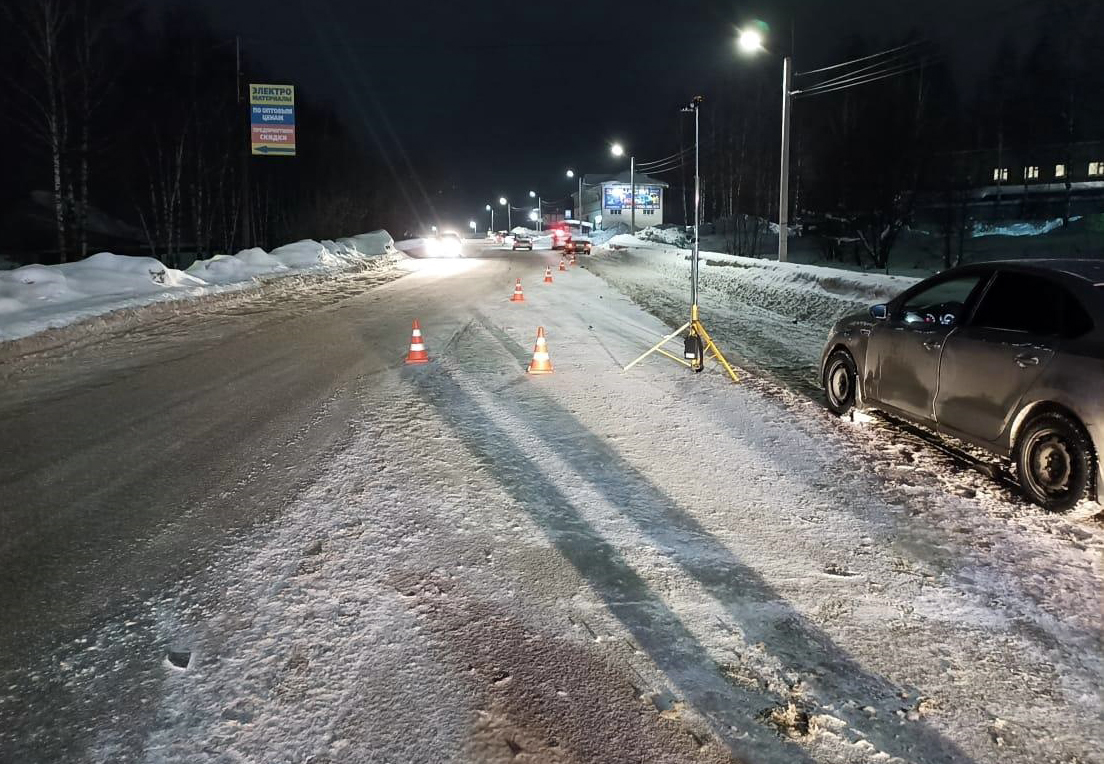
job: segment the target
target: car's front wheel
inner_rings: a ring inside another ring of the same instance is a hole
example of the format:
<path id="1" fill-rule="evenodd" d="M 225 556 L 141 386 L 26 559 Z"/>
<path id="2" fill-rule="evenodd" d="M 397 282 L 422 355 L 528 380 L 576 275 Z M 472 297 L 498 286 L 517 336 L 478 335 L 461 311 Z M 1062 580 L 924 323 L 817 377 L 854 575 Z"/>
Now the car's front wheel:
<path id="1" fill-rule="evenodd" d="M 830 354 L 825 364 L 823 382 L 828 406 L 830 410 L 841 416 L 850 412 L 855 407 L 858 380 L 857 367 L 850 353 L 842 349 L 837 349 Z"/>
<path id="2" fill-rule="evenodd" d="M 1094 467 L 1094 455 L 1090 441 L 1078 423 L 1063 413 L 1051 412 L 1040 415 L 1027 423 L 1017 441 L 1015 457 L 1018 478 L 1022 489 L 1030 500 L 1048 510 L 1055 512 L 1067 512 L 1085 498 L 1090 486 Z"/>

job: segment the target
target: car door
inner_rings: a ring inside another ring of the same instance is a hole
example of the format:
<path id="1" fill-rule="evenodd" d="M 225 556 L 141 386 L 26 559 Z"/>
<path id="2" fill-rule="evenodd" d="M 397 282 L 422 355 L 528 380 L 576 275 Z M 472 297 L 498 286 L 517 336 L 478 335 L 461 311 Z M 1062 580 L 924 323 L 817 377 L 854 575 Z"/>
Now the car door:
<path id="1" fill-rule="evenodd" d="M 990 277 L 989 271 L 975 271 L 971 273 L 933 279 L 914 288 L 890 305 L 888 318 L 874 326 L 868 341 L 867 362 L 867 389 L 873 392 L 874 401 L 916 418 L 928 421 L 934 420 L 934 400 L 938 386 L 940 357 L 945 339 L 954 331 L 971 306 L 973 297 Z"/>
<path id="2" fill-rule="evenodd" d="M 936 418 L 941 429 L 979 441 L 992 442 L 997 440 L 1018 408 L 1023 396 L 1055 356 L 1068 302 L 1074 299 L 1062 286 L 1038 274 L 1012 271 L 1000 271 L 986 291 L 968 323 L 946 340 L 940 372 L 940 382 L 936 402 Z"/>

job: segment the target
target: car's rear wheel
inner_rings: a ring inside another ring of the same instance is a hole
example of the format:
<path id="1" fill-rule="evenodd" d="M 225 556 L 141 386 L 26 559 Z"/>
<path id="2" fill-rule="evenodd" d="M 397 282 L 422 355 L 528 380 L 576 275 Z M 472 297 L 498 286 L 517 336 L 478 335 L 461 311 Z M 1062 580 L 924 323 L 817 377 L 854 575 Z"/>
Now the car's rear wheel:
<path id="1" fill-rule="evenodd" d="M 829 409 L 839 415 L 845 415 L 855 407 L 857 386 L 857 367 L 850 353 L 842 349 L 837 349 L 830 354 L 825 364 L 823 382 Z"/>
<path id="2" fill-rule="evenodd" d="M 1082 428 L 1074 419 L 1060 412 L 1049 412 L 1038 416 L 1025 425 L 1017 441 L 1015 455 L 1017 473 L 1021 487 L 1030 500 L 1048 510 L 1055 512 L 1067 512 L 1085 498 L 1091 483 L 1095 458 L 1090 441 Z"/>

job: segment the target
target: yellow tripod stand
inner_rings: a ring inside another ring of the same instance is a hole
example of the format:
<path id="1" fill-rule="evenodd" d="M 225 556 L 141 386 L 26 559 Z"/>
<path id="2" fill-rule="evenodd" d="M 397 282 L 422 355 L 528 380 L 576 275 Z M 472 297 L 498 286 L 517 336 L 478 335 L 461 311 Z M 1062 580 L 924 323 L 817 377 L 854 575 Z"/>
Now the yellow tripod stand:
<path id="1" fill-rule="evenodd" d="M 724 356 L 699 319 L 698 301 L 699 231 L 701 197 L 700 190 L 699 155 L 699 111 L 703 98 L 697 95 L 683 111 L 693 113 L 695 142 L 694 236 L 691 265 L 691 319 L 625 367 L 625 372 L 653 353 L 659 353 L 697 372 L 702 372 L 707 357 L 718 361 L 734 382 L 738 383 L 739 379 L 735 371 Z M 662 346 L 687 331 L 684 343 L 684 351 L 681 357 L 667 350 Z M 631 203 L 636 206 L 635 191 Z"/>
<path id="2" fill-rule="evenodd" d="M 653 353 L 658 353 L 697 372 L 703 371 L 706 358 L 716 359 L 734 382 L 739 382 L 738 375 L 709 334 L 699 318 L 698 304 L 691 305 L 691 319 L 626 366 L 623 370 L 627 371 Z M 678 356 L 662 346 L 686 332 L 683 357 Z"/>

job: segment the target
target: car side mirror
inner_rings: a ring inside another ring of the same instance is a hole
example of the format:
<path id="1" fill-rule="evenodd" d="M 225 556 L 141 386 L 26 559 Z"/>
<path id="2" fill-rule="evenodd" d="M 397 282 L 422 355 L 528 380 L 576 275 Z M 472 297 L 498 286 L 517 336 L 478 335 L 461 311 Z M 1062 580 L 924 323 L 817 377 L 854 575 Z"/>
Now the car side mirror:
<path id="1" fill-rule="evenodd" d="M 885 304 L 880 304 L 870 307 L 870 315 L 877 320 L 886 320 L 888 317 L 888 306 Z"/>

